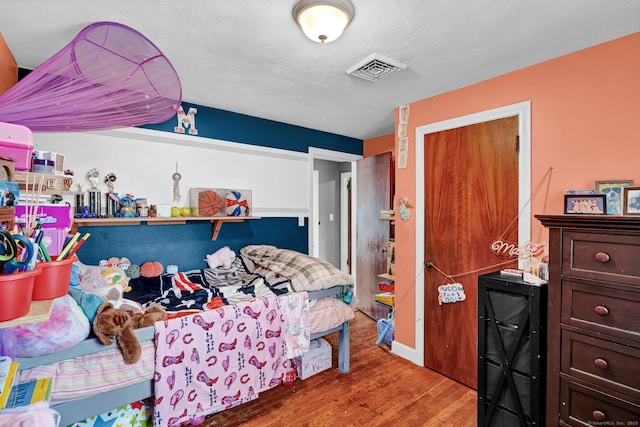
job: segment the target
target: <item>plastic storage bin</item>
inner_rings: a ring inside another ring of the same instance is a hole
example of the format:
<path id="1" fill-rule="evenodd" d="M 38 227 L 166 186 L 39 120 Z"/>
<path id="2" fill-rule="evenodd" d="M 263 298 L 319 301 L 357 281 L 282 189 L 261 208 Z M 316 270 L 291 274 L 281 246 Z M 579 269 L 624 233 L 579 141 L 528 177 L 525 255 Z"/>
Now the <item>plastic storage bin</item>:
<path id="1" fill-rule="evenodd" d="M 34 270 L 3 275 L 0 275 L 0 321 L 6 321 L 27 315 L 29 312 L 31 303 L 35 277 L 41 274 L 40 268 L 36 267 Z"/>
<path id="2" fill-rule="evenodd" d="M 41 262 L 37 264 L 43 273 L 35 277 L 32 296 L 32 300 L 48 300 L 60 297 L 66 295 L 69 291 L 72 266 L 73 263 L 79 259 L 75 255 L 71 258 L 59 261 Z"/>
<path id="3" fill-rule="evenodd" d="M 25 126 L 0 122 L 0 155 L 6 157 L 15 159 L 15 169 L 29 171 L 32 165 L 32 160 L 35 150 L 33 142 L 31 130 Z"/>

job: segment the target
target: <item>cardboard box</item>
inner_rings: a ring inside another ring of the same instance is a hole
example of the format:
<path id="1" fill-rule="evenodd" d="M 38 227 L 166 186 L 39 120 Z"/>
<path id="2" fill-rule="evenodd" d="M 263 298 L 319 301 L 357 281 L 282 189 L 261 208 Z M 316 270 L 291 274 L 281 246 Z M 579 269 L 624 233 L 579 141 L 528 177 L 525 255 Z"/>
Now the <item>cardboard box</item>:
<path id="1" fill-rule="evenodd" d="M 64 175 L 64 155 L 55 152 L 47 151 L 39 151 L 39 150 L 35 152 L 34 159 L 38 159 L 50 161 L 54 163 L 54 170 L 50 173 L 54 173 L 60 175 Z"/>
<path id="2" fill-rule="evenodd" d="M 310 350 L 293 359 L 296 366 L 299 378 L 303 380 L 332 367 L 332 348 L 328 341 L 322 338 L 319 338 L 310 342 Z"/>
<path id="3" fill-rule="evenodd" d="M 73 217 L 73 211 L 71 206 L 66 205 L 47 205 L 39 204 L 36 218 L 41 219 L 43 223 L 42 228 L 49 228 L 64 229 L 68 230 L 71 228 Z M 24 222 L 26 222 L 26 214 L 24 205 L 17 205 L 15 208 L 15 216 Z"/>
<path id="4" fill-rule="evenodd" d="M 32 133 L 30 129 L 21 125 L 0 122 L 0 156 L 16 159 L 15 169 L 29 171 L 31 168 L 33 155 L 35 150 L 32 138 Z"/>
<path id="5" fill-rule="evenodd" d="M 191 216 L 205 217 L 226 216 L 226 189 L 212 188 L 191 188 L 189 191 L 189 205 L 192 211 Z"/>

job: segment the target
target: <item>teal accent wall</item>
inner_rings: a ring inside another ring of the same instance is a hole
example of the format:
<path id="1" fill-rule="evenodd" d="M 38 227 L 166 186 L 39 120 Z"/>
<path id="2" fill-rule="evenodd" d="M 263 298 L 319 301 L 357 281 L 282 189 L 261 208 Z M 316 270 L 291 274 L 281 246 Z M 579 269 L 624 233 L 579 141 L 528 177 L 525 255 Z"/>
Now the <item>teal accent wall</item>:
<path id="1" fill-rule="evenodd" d="M 227 245 L 237 253 L 240 248 L 249 244 L 269 244 L 282 248 L 297 250 L 304 253 L 308 252 L 308 220 L 302 227 L 298 226 L 298 218 L 263 218 L 236 223 L 226 223 L 222 225 L 217 240 L 211 241 L 212 224 L 208 222 L 193 221 L 183 225 L 153 225 L 89 227 L 79 227 L 80 233 L 90 232 L 91 236 L 78 253 L 81 262 L 95 266 L 101 259 L 126 256 L 134 264 L 140 265 L 145 262 L 154 261 L 161 262 L 165 267 L 170 264 L 176 264 L 183 271 L 207 267 L 204 257 Z"/>
<path id="2" fill-rule="evenodd" d="M 308 147 L 313 147 L 359 155 L 363 155 L 363 141 L 358 139 L 292 125 L 213 108 L 200 106 L 183 102 L 182 106 L 186 114 L 190 108 L 196 108 L 195 122 L 199 137 L 209 138 L 301 152 L 308 152 Z M 141 127 L 174 133 L 177 122 L 175 118 L 159 124 L 152 124 Z"/>
<path id="3" fill-rule="evenodd" d="M 140 265 L 149 261 L 160 261 L 163 265 L 176 264 L 181 271 L 206 267 L 204 260 L 205 255 L 212 253 L 224 246 L 228 246 L 235 251 L 248 244 L 268 244 L 283 248 L 297 250 L 304 253 L 308 253 L 308 217 L 302 227 L 298 223 L 298 218 L 286 217 L 269 217 L 238 223 L 223 223 L 217 241 L 211 241 L 212 227 L 210 222 L 191 221 L 184 225 L 157 225 L 86 227 L 78 228 L 81 233 L 90 232 L 91 236 L 77 254 L 83 263 L 95 265 L 99 260 L 111 257 L 128 257 L 132 263 Z M 309 147 L 313 147 L 359 155 L 363 154 L 363 141 L 352 138 L 207 107 L 182 102 L 185 113 L 191 108 L 197 108 L 196 121 L 197 136 L 214 139 L 308 153 Z M 178 121 L 175 117 L 163 123 L 143 126 L 145 128 L 173 133 Z M 265 173 L 286 173 L 286 171 L 265 171 Z"/>

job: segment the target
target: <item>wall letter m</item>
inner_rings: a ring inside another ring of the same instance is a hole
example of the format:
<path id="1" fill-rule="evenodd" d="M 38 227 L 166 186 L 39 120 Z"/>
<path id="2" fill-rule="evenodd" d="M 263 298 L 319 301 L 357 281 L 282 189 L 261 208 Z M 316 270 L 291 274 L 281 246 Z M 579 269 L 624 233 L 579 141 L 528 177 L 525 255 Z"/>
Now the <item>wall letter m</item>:
<path id="1" fill-rule="evenodd" d="M 185 128 L 188 128 L 188 134 L 193 135 L 197 135 L 198 131 L 195 126 L 195 116 L 197 112 L 197 108 L 189 108 L 188 112 L 186 115 L 182 106 L 180 106 L 177 111 L 177 121 L 178 125 L 174 128 L 174 132 L 179 133 L 185 133 Z"/>

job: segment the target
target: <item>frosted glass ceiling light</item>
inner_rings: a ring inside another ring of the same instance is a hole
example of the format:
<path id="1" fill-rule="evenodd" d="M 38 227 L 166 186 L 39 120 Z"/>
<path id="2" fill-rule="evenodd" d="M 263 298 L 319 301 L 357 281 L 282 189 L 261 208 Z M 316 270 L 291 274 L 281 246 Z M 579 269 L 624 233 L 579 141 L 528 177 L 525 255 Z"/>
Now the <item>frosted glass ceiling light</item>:
<path id="1" fill-rule="evenodd" d="M 328 43 L 338 38 L 352 19 L 354 14 L 354 10 L 353 6 L 349 0 L 301 0 L 294 6 L 293 13 L 294 18 L 308 38 L 319 43 Z"/>

